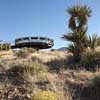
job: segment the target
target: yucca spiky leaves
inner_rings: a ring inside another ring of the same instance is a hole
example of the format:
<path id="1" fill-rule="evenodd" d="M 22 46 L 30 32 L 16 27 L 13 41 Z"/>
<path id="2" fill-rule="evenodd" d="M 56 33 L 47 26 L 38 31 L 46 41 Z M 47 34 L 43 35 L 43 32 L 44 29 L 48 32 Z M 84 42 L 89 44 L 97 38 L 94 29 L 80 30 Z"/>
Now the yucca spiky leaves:
<path id="1" fill-rule="evenodd" d="M 98 46 L 100 46 L 100 37 L 98 37 L 95 33 L 92 37 L 90 36 L 89 35 L 88 46 L 93 50 Z"/>
<path id="2" fill-rule="evenodd" d="M 69 23 L 69 28 L 73 30 L 77 29 L 75 28 L 80 28 L 88 23 L 87 22 L 88 19 L 91 15 L 91 9 L 89 7 L 85 6 L 73 6 L 75 7 L 71 7 L 67 9 L 67 11 L 71 17 L 70 16 Z"/>

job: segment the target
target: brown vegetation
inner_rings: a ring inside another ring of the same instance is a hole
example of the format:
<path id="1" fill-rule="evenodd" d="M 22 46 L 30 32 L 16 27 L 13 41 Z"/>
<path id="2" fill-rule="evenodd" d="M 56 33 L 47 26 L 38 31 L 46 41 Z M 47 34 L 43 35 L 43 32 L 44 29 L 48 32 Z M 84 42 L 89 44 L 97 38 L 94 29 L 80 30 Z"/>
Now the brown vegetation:
<path id="1" fill-rule="evenodd" d="M 30 99 L 32 96 L 40 91 L 52 91 L 58 94 L 59 94 L 59 98 L 63 100 L 84 100 L 83 97 L 86 100 L 91 100 L 85 98 L 85 95 L 84 93 L 86 92 L 88 96 L 86 97 L 91 98 L 92 98 L 90 94 L 89 96 L 88 89 L 90 89 L 89 91 L 94 88 L 97 89 L 96 84 L 95 84 L 98 79 L 95 81 L 94 76 L 99 76 L 99 70 L 98 68 L 98 72 L 94 72 L 86 71 L 86 69 L 83 70 L 79 69 L 78 70 L 69 68 L 68 65 L 67 61 L 70 56 L 73 56 L 69 53 L 56 51 L 52 52 L 48 51 L 41 51 L 33 53 L 28 53 L 28 56 L 25 58 L 18 59 L 20 58 L 13 52 L 11 51 L 5 52 L 7 51 L 3 52 L 0 52 L 1 58 L 1 62 L 0 81 L 0 92 L 1 90 L 0 99 L 3 100 L 11 100 L 13 97 L 13 100 L 17 100 L 15 99 L 22 100 L 30 100 Z M 96 98 L 97 96 L 99 94 L 96 94 L 96 97 L 93 98 Z M 98 100 L 96 99 L 91 99 L 92 100 Z M 91 84 L 93 83 L 94 85 Z"/>

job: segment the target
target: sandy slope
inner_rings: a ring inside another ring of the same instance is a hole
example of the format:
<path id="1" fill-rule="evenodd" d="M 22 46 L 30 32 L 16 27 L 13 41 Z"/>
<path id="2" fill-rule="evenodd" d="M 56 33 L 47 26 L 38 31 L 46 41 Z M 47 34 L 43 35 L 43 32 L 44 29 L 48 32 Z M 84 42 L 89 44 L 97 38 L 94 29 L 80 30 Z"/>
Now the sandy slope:
<path id="1" fill-rule="evenodd" d="M 80 86 L 82 89 L 82 86 L 86 86 L 91 79 L 95 76 L 100 74 L 100 72 L 91 72 L 83 70 L 73 70 L 65 69 L 67 70 L 62 70 L 58 73 L 54 73 L 48 72 L 44 75 L 42 76 L 33 75 L 35 76 L 28 76 L 28 82 L 30 82 L 35 86 L 33 90 L 35 91 L 35 92 L 40 90 L 40 88 L 42 89 L 43 87 L 41 86 L 44 85 L 46 81 L 48 85 L 49 86 L 45 88 L 47 88 L 54 91 L 58 92 L 63 95 L 63 96 L 63 100 L 70 100 L 72 99 L 68 99 L 68 97 L 69 94 L 66 93 L 70 93 L 69 92 L 69 90 L 65 90 L 69 88 L 74 90 L 75 89 L 80 89 Z M 43 63 L 47 63 L 51 61 L 55 61 L 55 59 L 59 61 L 58 62 L 62 59 L 66 59 L 67 57 L 71 55 L 72 54 L 66 53 L 68 52 L 52 51 L 54 52 L 48 51 L 41 51 L 33 53 L 29 53 L 27 57 L 25 58 L 18 58 L 14 52 L 10 51 L 2 51 L 4 52 L 0 52 L 0 59 L 1 65 L 2 65 L 3 62 L 3 66 L 2 66 L 0 66 L 0 71 L 6 70 L 10 68 L 9 65 L 13 63 L 22 63 L 23 61 L 26 62 L 26 61 L 31 59 L 32 57 L 36 57 L 40 59 Z M 1 73 L 0 76 L 1 80 L 2 78 L 6 79 L 6 74 L 2 75 Z M 18 88 L 15 86 L 11 86 L 10 84 L 10 87 Z M 2 88 L 4 83 L 1 86 L 0 84 L 0 88 Z M 7 88 L 9 87 L 9 83 L 7 87 Z M 67 97 L 65 95 L 64 97 L 65 93 L 67 96 Z M 57 66 L 56 64 L 58 63 L 56 63 L 55 66 Z M 41 82 L 42 85 L 40 85 Z M 50 65 L 45 65 L 48 66 Z M 3 81 L 0 83 L 1 84 Z M 25 88 L 27 88 L 26 86 Z"/>

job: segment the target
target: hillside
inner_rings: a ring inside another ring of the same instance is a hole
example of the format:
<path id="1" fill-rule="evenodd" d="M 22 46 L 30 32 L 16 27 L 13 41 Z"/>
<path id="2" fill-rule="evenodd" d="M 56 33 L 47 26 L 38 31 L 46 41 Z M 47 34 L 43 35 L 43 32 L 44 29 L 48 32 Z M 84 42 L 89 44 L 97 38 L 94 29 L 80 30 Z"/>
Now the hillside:
<path id="1" fill-rule="evenodd" d="M 31 100 L 30 98 L 35 94 L 40 91 L 52 91 L 58 94 L 59 94 L 59 100 L 79 100 L 80 97 L 80 100 L 98 100 L 96 99 L 92 99 L 92 95 L 91 97 L 87 92 L 88 92 L 87 87 L 88 89 L 89 84 L 91 84 L 91 80 L 95 77 L 93 76 L 99 76 L 99 71 L 97 72 L 91 72 L 84 70 L 74 70 L 67 68 L 68 65 L 66 64 L 67 60 L 67 58 L 71 56 L 71 54 L 69 53 L 58 51 L 41 51 L 32 53 L 32 51 L 30 52 L 26 51 L 18 53 L 11 51 L 1 51 L 0 54 L 0 100 Z M 86 92 L 88 98 L 86 98 L 83 94 L 85 93 L 83 92 Z M 92 89 L 90 88 L 89 88 L 90 90 Z M 84 93 L 82 94 L 79 93 Z M 95 98 L 98 96 L 94 97 Z"/>
<path id="2" fill-rule="evenodd" d="M 58 51 L 67 51 L 67 48 L 66 47 L 62 47 L 58 49 L 56 50 Z"/>

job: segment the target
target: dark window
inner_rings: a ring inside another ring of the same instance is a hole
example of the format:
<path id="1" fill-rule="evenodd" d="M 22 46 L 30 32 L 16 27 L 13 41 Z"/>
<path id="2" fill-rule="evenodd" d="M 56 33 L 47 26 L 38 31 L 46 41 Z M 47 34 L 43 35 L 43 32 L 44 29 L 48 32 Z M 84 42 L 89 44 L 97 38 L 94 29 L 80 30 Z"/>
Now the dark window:
<path id="1" fill-rule="evenodd" d="M 38 37 L 31 37 L 31 39 L 38 39 Z"/>
<path id="2" fill-rule="evenodd" d="M 21 39 L 17 39 L 15 40 L 16 42 L 21 41 Z"/>
<path id="3" fill-rule="evenodd" d="M 24 38 L 21 40 L 29 40 L 29 38 Z"/>
<path id="4" fill-rule="evenodd" d="M 46 38 L 40 37 L 41 40 L 46 40 Z"/>

